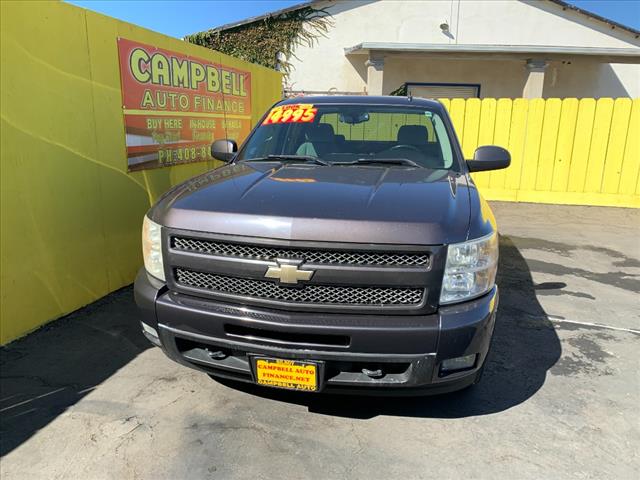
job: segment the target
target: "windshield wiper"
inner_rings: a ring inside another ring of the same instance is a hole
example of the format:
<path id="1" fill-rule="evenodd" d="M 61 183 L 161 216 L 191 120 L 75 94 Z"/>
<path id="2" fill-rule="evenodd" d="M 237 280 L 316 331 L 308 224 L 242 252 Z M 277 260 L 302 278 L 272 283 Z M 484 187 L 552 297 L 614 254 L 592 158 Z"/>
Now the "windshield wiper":
<path id="1" fill-rule="evenodd" d="M 403 158 L 360 158 L 354 161 L 346 162 L 335 162 L 331 164 L 335 165 L 339 165 L 343 166 L 373 164 L 377 163 L 384 164 L 405 165 L 414 167 L 425 168 L 416 162 L 409 159 Z"/>
<path id="2" fill-rule="evenodd" d="M 245 159 L 241 161 L 285 161 L 294 163 L 299 162 L 314 163 L 318 165 L 329 166 L 329 163 L 317 157 L 304 155 L 283 155 L 269 155 L 265 157 L 261 157 Z"/>

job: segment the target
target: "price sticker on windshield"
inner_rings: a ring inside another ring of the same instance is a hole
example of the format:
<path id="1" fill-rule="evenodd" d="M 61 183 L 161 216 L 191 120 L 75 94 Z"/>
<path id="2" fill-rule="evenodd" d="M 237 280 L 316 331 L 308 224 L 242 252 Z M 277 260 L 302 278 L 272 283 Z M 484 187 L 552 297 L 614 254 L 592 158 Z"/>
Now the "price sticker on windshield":
<path id="1" fill-rule="evenodd" d="M 288 104 L 276 107 L 271 110 L 265 119 L 262 124 L 264 125 L 282 123 L 306 123 L 313 122 L 318 108 L 314 108 L 313 104 Z"/>

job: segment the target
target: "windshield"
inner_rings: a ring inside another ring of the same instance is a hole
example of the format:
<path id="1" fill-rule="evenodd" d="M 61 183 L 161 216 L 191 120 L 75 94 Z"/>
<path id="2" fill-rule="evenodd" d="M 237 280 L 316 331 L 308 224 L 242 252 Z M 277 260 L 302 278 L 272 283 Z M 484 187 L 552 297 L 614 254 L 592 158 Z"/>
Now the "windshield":
<path id="1" fill-rule="evenodd" d="M 302 161 L 316 158 L 331 164 L 387 163 L 391 164 L 417 166 L 433 169 L 443 169 L 458 170 L 448 132 L 443 119 L 437 112 L 423 108 L 396 106 L 286 104 L 273 108 L 239 153 L 238 160 L 266 159 L 276 161 L 281 156 L 280 160 L 294 160 L 297 156 Z"/>

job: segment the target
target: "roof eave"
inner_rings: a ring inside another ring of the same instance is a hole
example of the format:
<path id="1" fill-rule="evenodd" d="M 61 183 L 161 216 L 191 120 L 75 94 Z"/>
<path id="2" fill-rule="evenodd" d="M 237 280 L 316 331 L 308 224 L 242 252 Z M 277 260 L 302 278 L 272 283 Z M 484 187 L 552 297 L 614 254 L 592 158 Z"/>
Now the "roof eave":
<path id="1" fill-rule="evenodd" d="M 633 34 L 636 38 L 640 38 L 640 31 L 631 27 L 630 27 L 594 13 L 587 10 L 585 10 L 574 5 L 570 4 L 563 0 L 547 0 L 559 6 L 564 10 L 571 10 L 591 18 L 607 24 L 613 28 L 619 29 L 627 32 Z"/>
<path id="2" fill-rule="evenodd" d="M 247 18 L 239 21 L 223 25 L 206 31 L 209 33 L 214 33 L 239 27 L 267 19 L 268 18 L 277 17 L 281 15 L 306 8 L 318 3 L 323 0 L 309 0 L 286 8 L 274 11 L 261 15 Z M 204 33 L 202 32 L 194 32 L 192 35 L 199 33 Z"/>
<path id="3" fill-rule="evenodd" d="M 558 56 L 607 58 L 609 62 L 618 59 L 628 63 L 640 63 L 640 47 L 615 48 L 582 47 L 522 45 L 479 45 L 457 44 L 430 44 L 383 42 L 365 42 L 344 49 L 345 55 L 351 55 L 366 54 L 371 52 L 386 53 L 413 53 L 436 54 L 493 54 L 531 56 L 547 58 L 554 58 Z"/>

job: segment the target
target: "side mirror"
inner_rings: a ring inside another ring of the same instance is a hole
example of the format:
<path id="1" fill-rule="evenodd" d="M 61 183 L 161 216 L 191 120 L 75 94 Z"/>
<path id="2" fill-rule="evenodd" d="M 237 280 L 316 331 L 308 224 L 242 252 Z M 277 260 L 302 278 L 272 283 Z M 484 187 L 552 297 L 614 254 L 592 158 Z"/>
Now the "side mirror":
<path id="1" fill-rule="evenodd" d="M 511 160 L 510 153 L 504 148 L 497 146 L 480 146 L 475 150 L 473 160 L 467 160 L 469 171 L 473 172 L 503 169 L 509 167 Z"/>
<path id="2" fill-rule="evenodd" d="M 212 157 L 225 162 L 229 162 L 234 156 L 238 149 L 235 141 L 226 139 L 221 139 L 213 142 L 211 146 L 211 153 Z"/>

